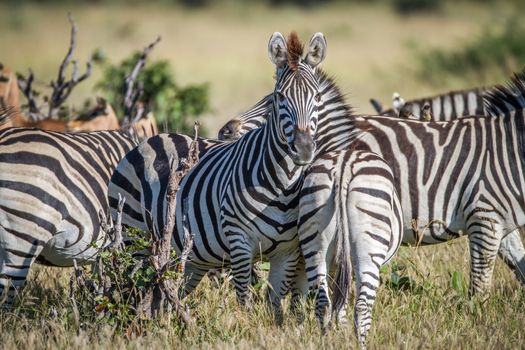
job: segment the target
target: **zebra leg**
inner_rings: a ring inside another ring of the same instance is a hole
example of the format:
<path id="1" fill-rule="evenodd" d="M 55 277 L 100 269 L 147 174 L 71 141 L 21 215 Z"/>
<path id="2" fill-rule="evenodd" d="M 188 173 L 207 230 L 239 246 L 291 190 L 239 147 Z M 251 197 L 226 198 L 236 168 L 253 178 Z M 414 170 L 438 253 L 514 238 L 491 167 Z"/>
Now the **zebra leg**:
<path id="1" fill-rule="evenodd" d="M 393 234 L 390 217 L 377 214 L 378 220 L 374 221 L 372 218 L 368 217 L 364 208 L 369 208 L 372 203 L 364 200 L 359 192 L 351 191 L 348 200 L 351 209 L 348 216 L 350 229 L 350 252 L 352 267 L 355 277 L 355 289 L 354 322 L 357 340 L 361 348 L 366 347 L 366 338 L 372 322 L 372 311 L 380 281 L 380 268 L 385 262 L 390 242 L 389 238 Z M 384 208 L 376 213 L 388 212 L 389 208 Z M 376 205 L 377 210 L 382 208 Z"/>
<path id="2" fill-rule="evenodd" d="M 232 280 L 235 287 L 237 299 L 240 305 L 249 307 L 251 302 L 249 286 L 251 281 L 253 264 L 253 253 L 247 244 L 232 244 L 230 241 L 230 252 L 232 276 Z"/>
<path id="3" fill-rule="evenodd" d="M 270 269 L 268 278 L 269 282 L 268 299 L 271 309 L 274 313 L 277 322 L 282 323 L 282 310 L 281 301 L 290 290 L 292 283 L 296 277 L 296 271 L 300 258 L 300 253 L 298 248 L 297 248 L 284 254 L 281 250 L 279 253 L 269 257 L 270 265 Z"/>
<path id="4" fill-rule="evenodd" d="M 498 255 L 502 258 L 509 268 L 511 268 L 514 272 L 518 281 L 520 281 L 522 285 L 525 285 L 525 249 L 522 242 L 520 233 L 521 229 L 517 229 L 502 238 L 498 253 Z"/>
<path id="5" fill-rule="evenodd" d="M 471 263 L 470 280 L 470 295 L 483 294 L 490 290 L 495 261 L 501 241 L 501 226 L 498 224 L 499 220 L 491 218 L 491 212 L 486 211 L 476 211 L 470 218 L 467 223 L 469 235 L 469 243 Z"/>
<path id="6" fill-rule="evenodd" d="M 334 259 L 335 253 L 333 247 L 334 238 L 337 228 L 334 216 L 335 208 L 333 181 L 331 174 L 332 169 L 328 168 L 324 173 L 314 172 L 306 176 L 301 195 L 299 214 L 298 234 L 301 250 L 304 256 L 306 276 L 311 295 L 315 298 L 315 311 L 317 319 L 323 332 L 328 328 L 331 319 L 332 305 L 329 291 L 328 276 L 328 268 Z M 322 187 L 317 185 L 320 183 L 327 184 Z M 334 166 L 330 162 L 330 167 Z"/>
<path id="7" fill-rule="evenodd" d="M 36 240 L 31 242 L 21 238 L 11 232 L 9 232 L 4 228 L 0 227 L 0 298 L 1 296 L 0 304 L 11 306 L 17 291 L 24 285 L 30 268 L 36 257 L 41 253 L 43 246 Z"/>
<path id="8" fill-rule="evenodd" d="M 292 283 L 291 292 L 292 292 L 291 311 L 296 317 L 298 322 L 301 323 L 304 321 L 304 315 L 300 313 L 301 308 L 299 307 L 304 303 L 304 299 L 308 292 L 308 282 L 306 277 L 305 268 L 305 262 L 302 254 L 297 265 L 295 277 Z"/>
<path id="9" fill-rule="evenodd" d="M 196 287 L 202 279 L 208 272 L 208 269 L 204 269 L 199 267 L 194 264 L 187 263 L 185 267 L 184 276 L 185 274 L 186 281 L 183 292 L 182 297 L 184 297 L 191 293 Z"/>
<path id="10" fill-rule="evenodd" d="M 367 257 L 361 257 L 353 259 L 353 263 L 356 283 L 356 299 L 354 309 L 354 321 L 357 339 L 361 347 L 364 347 L 366 343 L 366 338 L 372 322 L 372 313 L 373 305 L 375 301 L 380 282 L 379 277 L 379 264 L 372 260 L 372 258 L 369 254 Z"/>

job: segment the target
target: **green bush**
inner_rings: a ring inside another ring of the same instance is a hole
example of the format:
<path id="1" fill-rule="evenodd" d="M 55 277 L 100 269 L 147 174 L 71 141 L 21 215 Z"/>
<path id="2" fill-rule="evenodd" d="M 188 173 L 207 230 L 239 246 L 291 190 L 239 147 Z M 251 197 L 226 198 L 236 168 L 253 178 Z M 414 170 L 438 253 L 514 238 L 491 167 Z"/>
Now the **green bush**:
<path id="1" fill-rule="evenodd" d="M 162 275 L 158 275 L 150 257 L 152 242 L 148 235 L 138 229 L 127 229 L 127 236 L 132 238 L 132 242 L 123 249 L 106 248 L 101 250 L 97 260 L 93 267 L 80 267 L 73 272 L 70 284 L 71 314 L 74 319 L 74 324 L 87 324 L 97 327 L 110 324 L 118 335 L 132 331 L 139 334 L 155 326 L 162 325 L 163 319 L 153 319 L 142 313 L 140 308 L 149 288 L 160 279 L 174 279 L 183 278 L 182 272 L 178 272 L 173 269 L 167 269 Z M 176 253 L 173 248 L 170 256 L 176 261 Z M 172 324 L 177 324 L 175 317 Z"/>
<path id="2" fill-rule="evenodd" d="M 434 81 L 438 81 L 446 79 L 446 74 L 462 77 L 470 75 L 475 76 L 478 80 L 483 78 L 487 71 L 493 69 L 497 70 L 504 75 L 509 75 L 514 71 L 520 68 L 525 61 L 525 25 L 516 19 L 512 19 L 507 21 L 503 28 L 498 30 L 494 29 L 485 29 L 482 34 L 473 40 L 464 44 L 460 49 L 449 51 L 438 49 L 433 49 L 424 53 L 419 53 L 419 72 L 422 77 L 429 78 Z"/>
<path id="3" fill-rule="evenodd" d="M 188 133 L 193 132 L 193 120 L 209 110 L 209 93 L 207 84 L 203 84 L 184 86 L 177 86 L 170 63 L 165 60 L 148 62 L 138 76 L 137 81 L 142 85 L 143 93 L 139 100 L 144 103 L 154 114 L 161 131 L 166 127 L 169 131 Z M 98 63 L 103 66 L 103 75 L 96 87 L 104 92 L 107 99 L 114 107 L 118 116 L 123 117 L 124 96 L 126 88 L 125 78 L 132 70 L 142 53 L 136 52 L 129 57 L 123 60 L 120 64 L 114 65 L 107 63 L 102 54 L 97 54 Z"/>

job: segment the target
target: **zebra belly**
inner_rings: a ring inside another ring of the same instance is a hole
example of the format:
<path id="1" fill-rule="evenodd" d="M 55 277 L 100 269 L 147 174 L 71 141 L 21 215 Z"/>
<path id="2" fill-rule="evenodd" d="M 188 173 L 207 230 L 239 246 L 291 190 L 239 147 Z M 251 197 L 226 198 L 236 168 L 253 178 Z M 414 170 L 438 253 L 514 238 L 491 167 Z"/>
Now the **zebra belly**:
<path id="1" fill-rule="evenodd" d="M 429 219 L 428 217 L 413 219 L 405 215 L 404 222 L 403 237 L 402 244 L 411 246 L 423 244 L 434 244 L 444 242 L 458 237 L 462 235 L 465 228 L 464 221 L 457 218 L 451 219 Z"/>
<path id="2" fill-rule="evenodd" d="M 94 260 L 96 256 L 99 252 L 103 245 L 107 244 L 106 239 L 107 238 L 103 231 L 101 230 L 96 241 L 93 241 L 92 229 L 87 229 L 84 227 L 82 231 L 77 227 L 66 222 L 62 222 L 59 227 L 60 231 L 55 234 L 44 246 L 40 258 L 44 260 L 48 264 L 65 267 L 73 266 L 73 260 L 76 260 L 78 264 L 83 264 Z"/>

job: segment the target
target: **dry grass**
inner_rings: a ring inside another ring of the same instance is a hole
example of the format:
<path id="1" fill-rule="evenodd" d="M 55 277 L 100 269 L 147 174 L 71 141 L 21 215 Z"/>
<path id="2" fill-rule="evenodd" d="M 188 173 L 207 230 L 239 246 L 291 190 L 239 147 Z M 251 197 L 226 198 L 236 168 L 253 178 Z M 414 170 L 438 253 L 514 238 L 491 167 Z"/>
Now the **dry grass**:
<path id="1" fill-rule="evenodd" d="M 28 286 L 24 291 L 25 311 L 0 315 L 0 344 L 5 348 L 38 349 L 47 348 L 90 349 L 117 348 L 136 349 L 146 347 L 150 349 L 178 348 L 227 349 L 308 349 L 357 348 L 352 324 L 343 325 L 322 337 L 315 320 L 312 304 L 305 305 L 306 320 L 299 325 L 294 316 L 287 313 L 283 327 L 276 326 L 262 302 L 257 302 L 252 311 L 242 310 L 236 303 L 234 290 L 226 283 L 219 288 L 212 286 L 206 278 L 190 299 L 191 311 L 196 323 L 183 330 L 175 326 L 154 327 L 145 335 L 132 338 L 116 334 L 109 326 L 99 329 L 85 324 L 78 333 L 68 313 L 67 285 L 69 270 L 40 267 L 34 270 Z M 493 290 L 490 297 L 470 300 L 452 287 L 450 276 L 455 270 L 468 277 L 467 241 L 462 239 L 457 242 L 417 249 L 402 248 L 392 266 L 405 266 L 399 273 L 413 280 L 412 289 L 394 288 L 385 283 L 381 286 L 374 310 L 374 321 L 369 340 L 370 349 L 399 348 L 499 348 L 504 349 L 521 348 L 525 338 L 524 328 L 525 320 L 525 294 L 508 269 L 501 262 L 497 262 Z M 383 280 L 390 281 L 390 271 L 384 271 Z"/>
<path id="2" fill-rule="evenodd" d="M 173 7 L 130 6 L 108 7 L 71 6 L 67 8 L 31 6 L 0 5 L 0 60 L 19 72 L 31 66 L 43 81 L 52 78 L 67 45 L 68 29 L 66 12 L 72 9 L 79 27 L 79 59 L 86 57 L 99 46 L 116 62 L 161 34 L 164 40 L 152 56 L 171 60 L 180 83 L 210 82 L 212 102 L 216 116 L 208 115 L 203 123 L 213 132 L 233 114 L 247 108 L 272 88 L 272 67 L 267 58 L 266 45 L 271 32 L 297 30 L 305 39 L 315 31 L 324 31 L 330 46 L 324 68 L 337 77 L 343 91 L 350 93 L 349 99 L 362 112 L 372 112 L 367 101 L 372 95 L 387 101 L 395 89 L 410 97 L 422 96 L 443 90 L 443 86 L 429 86 L 426 82 L 410 80 L 409 68 L 414 62 L 410 45 L 415 43 L 420 47 L 455 47 L 505 10 L 504 6 L 493 12 L 492 6 L 474 7 L 468 4 L 450 5 L 441 14 L 402 18 L 393 14 L 383 5 L 335 5 L 314 11 L 285 8 L 275 11 L 267 8 L 230 5 L 199 11 L 191 11 Z M 352 325 L 345 325 L 321 337 L 310 305 L 306 307 L 306 319 L 300 326 L 290 314 L 282 327 L 275 326 L 262 303 L 257 303 L 251 312 L 239 309 L 231 287 L 226 284 L 214 289 L 206 279 L 191 297 L 192 313 L 198 322 L 184 330 L 174 327 L 157 327 L 145 335 L 131 339 L 114 333 L 110 326 L 98 331 L 89 325 L 76 329 L 68 310 L 68 270 L 37 267 L 32 271 L 22 302 L 24 308 L 12 313 L 0 313 L 0 343 L 3 349 L 30 349 L 53 348 L 84 349 L 124 348 L 129 349 L 163 349 L 170 347 L 217 349 L 296 349 L 343 348 L 356 347 Z M 451 287 L 451 275 L 455 270 L 468 277 L 468 248 L 463 240 L 454 243 L 416 249 L 402 248 L 395 262 L 407 268 L 399 272 L 415 281 L 415 287 L 407 290 L 382 285 L 374 312 L 374 322 L 370 337 L 370 348 L 522 348 L 525 340 L 525 293 L 505 266 L 497 262 L 493 292 L 488 299 L 471 301 Z M 96 79 L 77 91 L 75 98 L 78 102 L 90 94 L 91 85 Z M 476 83 L 458 80 L 448 82 L 446 89 L 470 86 Z M 387 281 L 390 275 L 387 270 L 383 276 Z M 504 82 L 504 77 L 493 77 Z"/>

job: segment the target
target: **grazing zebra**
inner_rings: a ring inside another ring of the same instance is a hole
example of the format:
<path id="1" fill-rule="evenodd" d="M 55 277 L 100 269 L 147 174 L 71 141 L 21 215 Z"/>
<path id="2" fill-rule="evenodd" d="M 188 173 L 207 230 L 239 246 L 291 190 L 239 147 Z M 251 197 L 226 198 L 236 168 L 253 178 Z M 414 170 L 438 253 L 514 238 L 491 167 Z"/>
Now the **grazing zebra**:
<path id="1" fill-rule="evenodd" d="M 416 119 L 423 119 L 423 108 L 425 104 L 430 105 L 430 113 L 433 117 L 433 121 L 448 121 L 456 119 L 460 117 L 478 115 L 487 115 L 485 98 L 486 94 L 490 89 L 482 87 L 471 89 L 452 91 L 442 94 L 424 98 L 405 101 L 400 97 L 398 93 L 394 93 L 393 98 L 393 108 L 388 109 L 384 109 L 382 104 L 375 99 L 369 99 L 376 112 L 381 115 L 395 117 L 400 116 L 400 112 L 403 107 L 409 115 Z"/>
<path id="2" fill-rule="evenodd" d="M 138 144 L 138 139 L 120 131 L 107 131 L 72 134 L 24 128 L 9 128 L 0 131 L 0 295 L 7 295 L 7 305 L 11 305 L 16 291 L 25 281 L 30 267 L 35 260 L 39 263 L 56 266 L 73 266 L 73 259 L 82 264 L 92 259 L 97 250 L 91 243 L 101 246 L 106 238 L 100 227 L 99 212 L 108 213 L 107 184 L 114 169 L 127 152 Z"/>
<path id="3" fill-rule="evenodd" d="M 278 310 L 281 298 L 288 290 L 300 256 L 296 232 L 296 202 L 303 174 L 304 166 L 312 161 L 316 146 L 313 139 L 317 126 L 317 115 L 319 92 L 319 83 L 314 71 L 325 57 L 326 43 L 323 34 L 317 33 L 312 37 L 307 54 L 303 59 L 302 47 L 295 33 L 291 33 L 287 43 L 280 33 L 273 33 L 269 43 L 269 55 L 277 70 L 277 80 L 270 107 L 266 113 L 268 122 L 234 143 L 224 143 L 211 147 L 192 170 L 183 178 L 177 195 L 176 226 L 173 242 L 179 252 L 182 248 L 183 227 L 182 214 L 187 209 L 187 220 L 190 232 L 195 235 L 194 247 L 184 273 L 192 278 L 187 285 L 187 292 L 192 290 L 208 270 L 230 265 L 237 296 L 242 305 L 248 301 L 248 285 L 250 281 L 253 259 L 259 256 L 267 256 L 271 264 L 269 280 L 271 286 L 270 301 Z M 110 183 L 110 199 L 121 189 L 126 189 L 122 193 L 127 200 L 127 193 L 134 193 L 131 199 L 135 209 L 138 204 L 132 200 L 140 198 L 140 213 L 143 221 L 135 214 L 135 222 L 150 227 L 163 228 L 165 208 L 164 196 L 152 195 L 162 191 L 165 185 L 162 174 L 151 174 L 156 165 L 163 167 L 168 165 L 166 154 L 143 154 L 132 152 L 134 158 L 127 157 L 117 169 Z M 152 168 L 143 168 L 145 159 L 153 161 Z M 148 147 L 153 144 L 156 138 L 148 140 Z M 141 151 L 149 150 L 145 145 Z"/>
<path id="4" fill-rule="evenodd" d="M 495 251 L 499 253 L 521 282 L 525 283 L 525 252 L 517 227 L 523 226 L 521 214 L 521 186 L 524 178 L 521 172 L 521 150 L 518 146 L 521 129 L 514 126 L 520 124 L 525 102 L 525 72 L 515 75 L 509 88 L 497 87 L 486 95 L 487 111 L 493 115 L 497 113 L 504 114 L 497 117 L 470 117 L 448 122 L 430 123 L 378 116 L 343 116 L 341 107 L 342 99 L 331 99 L 334 106 L 327 106 L 327 110 L 334 109 L 334 117 L 327 123 L 326 130 L 333 145 L 358 147 L 380 154 L 390 165 L 395 175 L 396 189 L 401 197 L 405 232 L 403 239 L 404 244 L 430 244 L 442 242 L 460 235 L 459 230 L 469 233 L 471 252 L 471 291 L 478 292 L 486 290 L 491 280 Z M 493 220 L 497 234 L 492 237 L 482 222 L 484 218 Z M 495 199 L 503 212 L 511 218 L 492 212 L 486 215 L 480 214 L 492 208 Z M 245 131 L 242 120 L 237 120 L 236 136 Z M 317 136 L 327 138 L 322 131 L 321 110 Z M 474 161 L 472 155 L 479 156 L 481 160 Z M 457 183 L 451 182 L 449 176 L 453 176 Z"/>
<path id="5" fill-rule="evenodd" d="M 388 262 L 399 248 L 403 235 L 403 221 L 400 201 L 395 188 L 394 175 L 387 162 L 374 153 L 350 149 L 345 151 L 331 152 L 319 156 L 307 171 L 300 195 L 298 231 L 301 248 L 305 261 L 306 276 L 310 289 L 316 294 L 316 314 L 323 330 L 328 324 L 331 317 L 328 287 L 328 272 L 335 269 L 339 273 L 331 273 L 334 277 L 334 315 L 340 315 L 343 307 L 347 301 L 351 275 L 349 260 L 350 258 L 356 280 L 356 297 L 354 309 L 354 320 L 357 337 L 360 344 L 364 346 L 372 318 L 372 309 L 380 279 L 379 273 L 380 267 Z"/>

